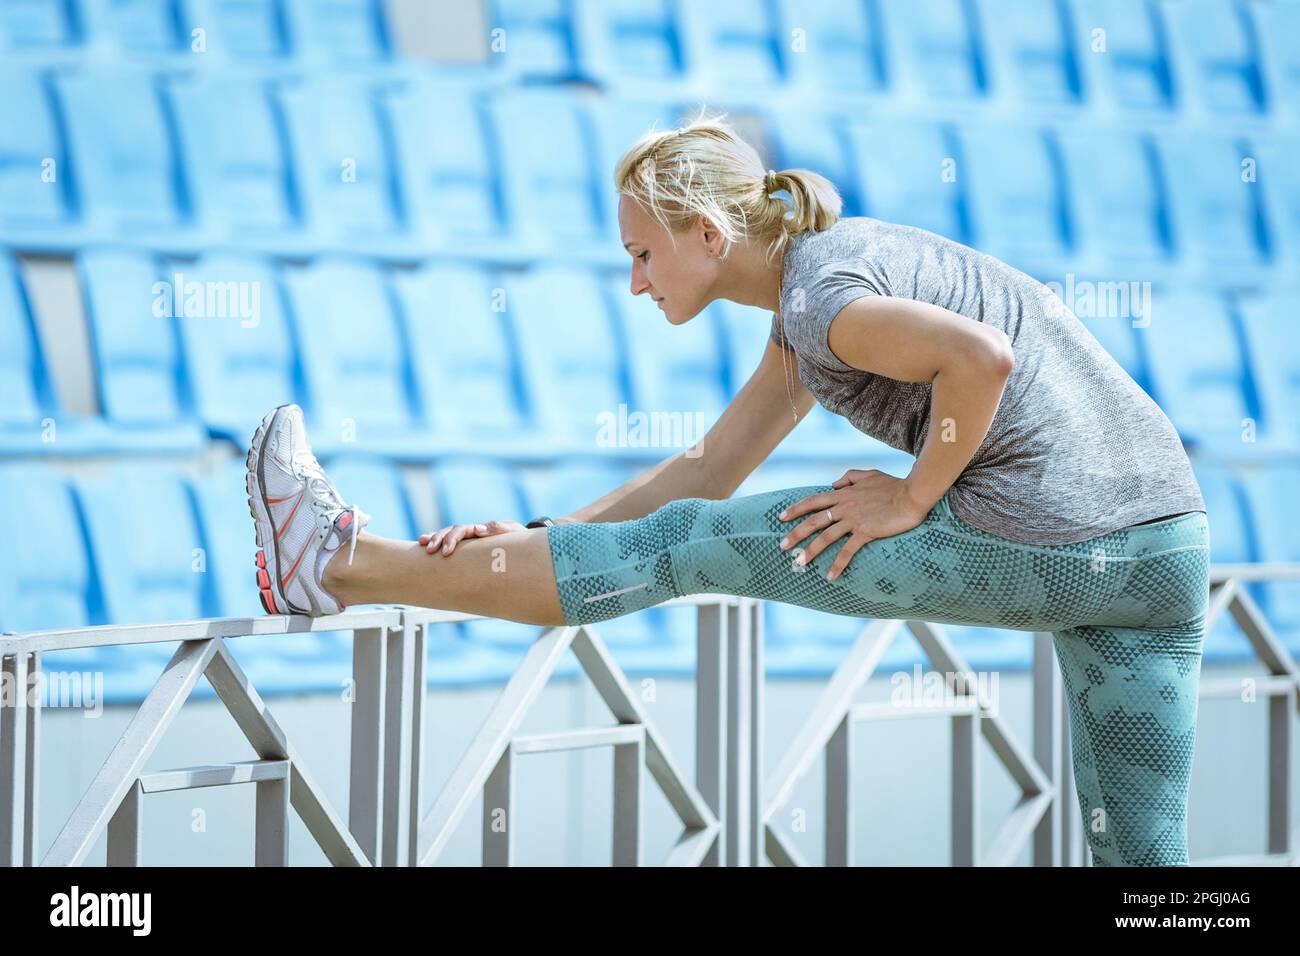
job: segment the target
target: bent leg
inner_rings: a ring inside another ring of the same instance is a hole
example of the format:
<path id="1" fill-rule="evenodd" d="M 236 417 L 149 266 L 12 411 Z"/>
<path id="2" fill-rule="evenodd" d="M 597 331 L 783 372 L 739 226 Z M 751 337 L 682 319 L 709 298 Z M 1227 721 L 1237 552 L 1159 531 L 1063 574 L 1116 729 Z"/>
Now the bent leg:
<path id="1" fill-rule="evenodd" d="M 1188 866 L 1186 812 L 1196 730 L 1203 633 L 1199 628 L 1169 629 L 1080 626 L 1053 633 L 1069 707 L 1072 757 L 1079 806 L 1095 866 Z"/>

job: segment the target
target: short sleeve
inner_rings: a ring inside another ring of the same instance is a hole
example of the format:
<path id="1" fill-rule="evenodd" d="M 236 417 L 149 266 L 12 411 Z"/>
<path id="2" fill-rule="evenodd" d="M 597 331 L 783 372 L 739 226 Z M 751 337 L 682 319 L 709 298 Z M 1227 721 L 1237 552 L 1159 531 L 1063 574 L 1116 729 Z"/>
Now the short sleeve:
<path id="1" fill-rule="evenodd" d="M 836 371 L 852 371 L 853 367 L 844 363 L 833 353 L 828 343 L 829 330 L 834 317 L 849 303 L 869 295 L 886 295 L 877 279 L 865 272 L 861 259 L 832 264 L 818 271 L 813 279 L 804 286 L 796 282 L 793 288 L 783 290 L 784 322 L 785 333 L 795 350 L 823 367 Z"/>
<path id="2" fill-rule="evenodd" d="M 781 323 L 776 313 L 773 313 L 771 326 L 770 341 L 780 347 L 788 350 L 790 347 L 781 331 Z"/>

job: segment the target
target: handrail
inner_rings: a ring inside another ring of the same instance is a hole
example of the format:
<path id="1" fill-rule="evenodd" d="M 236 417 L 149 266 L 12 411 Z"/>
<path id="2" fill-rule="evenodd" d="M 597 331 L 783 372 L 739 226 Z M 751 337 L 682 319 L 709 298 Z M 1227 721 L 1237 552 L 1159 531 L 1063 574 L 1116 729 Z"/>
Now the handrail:
<path id="1" fill-rule="evenodd" d="M 614 747 L 614 864 L 641 865 L 639 783 L 648 770 L 685 827 L 664 863 L 678 865 L 797 865 L 805 860 L 775 819 L 796 784 L 824 753 L 826 769 L 826 864 L 852 864 L 852 740 L 855 724 L 900 715 L 853 701 L 897 635 L 910 630 L 936 669 L 961 676 L 951 705 L 926 712 L 950 721 L 954 732 L 951 861 L 956 865 L 1007 865 L 1028 845 L 1036 865 L 1090 864 L 1073 795 L 1066 711 L 1050 633 L 1033 635 L 1033 742 L 1025 749 L 984 699 L 942 626 L 922 621 L 868 620 L 770 778 L 763 780 L 763 601 L 703 593 L 662 602 L 697 608 L 696 751 L 694 782 L 689 782 L 593 626 L 542 627 L 481 728 L 429 808 L 421 796 L 427 630 L 434 625 L 487 618 L 477 614 L 402 606 L 366 607 L 324 617 L 270 616 L 97 626 L 0 635 L 0 675 L 16 688 L 34 683 L 46 651 L 128 644 L 182 642 L 40 864 L 81 864 L 100 834 L 107 832 L 109 865 L 139 865 L 144 794 L 161 790 L 252 783 L 257 787 L 256 863 L 287 865 L 287 807 L 292 806 L 335 865 L 428 865 L 436 861 L 477 794 L 485 794 L 482 839 L 485 866 L 512 863 L 512 777 L 514 760 L 531 753 L 596 746 Z M 348 821 L 336 813 L 223 641 L 229 637 L 352 630 L 354 703 Z M 1300 579 L 1300 565 L 1213 565 L 1206 632 L 1225 611 L 1232 614 L 1268 673 L 1254 682 L 1255 695 L 1268 701 L 1267 852 L 1193 861 L 1197 864 L 1296 863 L 1296 834 L 1291 831 L 1290 732 L 1300 697 L 1300 671 L 1245 586 L 1252 581 Z M 40 701 L 0 700 L 0 865 L 31 865 L 35 862 Z M 145 772 L 144 765 L 201 676 L 207 678 L 258 754 L 258 760 Z M 616 718 L 617 724 L 539 736 L 518 734 L 518 726 L 569 648 Z M 1023 793 L 984 850 L 978 837 L 977 744 L 983 735 Z M 1201 698 L 1239 696 L 1240 681 L 1203 680 Z"/>

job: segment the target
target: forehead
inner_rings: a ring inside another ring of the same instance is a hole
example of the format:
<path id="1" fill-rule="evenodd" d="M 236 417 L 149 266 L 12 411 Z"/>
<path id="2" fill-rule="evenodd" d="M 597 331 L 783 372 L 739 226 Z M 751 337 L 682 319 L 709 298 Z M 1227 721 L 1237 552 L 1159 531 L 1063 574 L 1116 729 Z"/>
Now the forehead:
<path id="1" fill-rule="evenodd" d="M 618 218 L 622 240 L 626 243 L 630 242 L 641 243 L 652 241 L 663 232 L 663 226 L 634 200 L 625 195 L 621 195 L 618 208 Z"/>

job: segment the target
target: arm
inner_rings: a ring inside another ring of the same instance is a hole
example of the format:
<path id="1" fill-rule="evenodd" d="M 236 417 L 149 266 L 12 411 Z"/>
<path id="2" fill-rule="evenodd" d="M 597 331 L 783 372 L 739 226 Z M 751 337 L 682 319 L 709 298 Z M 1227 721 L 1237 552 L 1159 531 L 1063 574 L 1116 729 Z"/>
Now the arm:
<path id="1" fill-rule="evenodd" d="M 832 352 L 845 364 L 901 381 L 932 382 L 930 422 L 922 450 L 905 481 L 910 496 L 923 513 L 928 511 L 957 479 L 987 435 L 1015 361 L 1009 338 L 1000 330 L 935 305 L 892 297 L 866 296 L 850 302 L 834 317 L 826 337 Z"/>
<path id="2" fill-rule="evenodd" d="M 769 341 L 759 366 L 698 445 L 677 453 L 591 504 L 555 521 L 559 523 L 618 521 L 644 516 L 669 501 L 687 497 L 728 498 L 742 482 L 796 426 L 790 406 L 791 396 L 800 422 L 816 402 L 799 379 L 793 355 L 787 355 L 784 364 L 779 347 Z M 786 392 L 787 373 L 794 380 Z"/>

